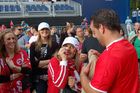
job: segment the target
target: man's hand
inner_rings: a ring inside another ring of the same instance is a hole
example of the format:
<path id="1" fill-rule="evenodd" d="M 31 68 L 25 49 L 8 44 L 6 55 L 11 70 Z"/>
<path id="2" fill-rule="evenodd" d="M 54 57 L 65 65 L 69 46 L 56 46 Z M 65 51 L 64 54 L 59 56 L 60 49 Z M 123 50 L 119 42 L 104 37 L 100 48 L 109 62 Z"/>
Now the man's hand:
<path id="1" fill-rule="evenodd" d="M 79 60 L 80 62 L 84 62 L 87 58 L 87 54 L 81 53 L 80 56 Z"/>
<path id="2" fill-rule="evenodd" d="M 91 49 L 90 49 L 88 53 L 88 56 L 94 55 L 98 57 L 100 56 L 100 54 L 97 50 Z"/>
<path id="3" fill-rule="evenodd" d="M 80 75 L 80 77 L 84 76 L 88 77 L 88 74 L 90 70 L 90 64 L 86 64 L 88 65 L 84 65 L 82 68 Z"/>

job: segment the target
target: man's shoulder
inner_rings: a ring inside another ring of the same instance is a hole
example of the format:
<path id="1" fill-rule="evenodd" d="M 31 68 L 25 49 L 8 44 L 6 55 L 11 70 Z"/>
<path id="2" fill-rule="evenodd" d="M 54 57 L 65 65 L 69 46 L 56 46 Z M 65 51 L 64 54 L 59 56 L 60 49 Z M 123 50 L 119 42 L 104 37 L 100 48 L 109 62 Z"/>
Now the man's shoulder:
<path id="1" fill-rule="evenodd" d="M 85 42 L 97 41 L 97 39 L 91 36 L 92 37 L 86 37 Z"/>

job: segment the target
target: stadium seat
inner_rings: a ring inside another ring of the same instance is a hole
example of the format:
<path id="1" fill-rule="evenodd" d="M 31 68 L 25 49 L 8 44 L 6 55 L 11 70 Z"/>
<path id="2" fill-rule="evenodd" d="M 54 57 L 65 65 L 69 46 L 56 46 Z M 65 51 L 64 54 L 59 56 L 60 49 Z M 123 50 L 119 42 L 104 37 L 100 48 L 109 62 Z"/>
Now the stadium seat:
<path id="1" fill-rule="evenodd" d="M 8 4 L 10 5 L 0 5 L 0 13 L 4 13 L 2 14 L 7 13 L 5 14 L 12 13 L 17 13 L 21 12 L 21 8 L 20 5 L 16 5 L 10 4 L 12 5 Z"/>
<path id="2" fill-rule="evenodd" d="M 15 11 L 15 6 L 14 5 L 10 5 L 10 9 L 12 13 L 13 12 Z"/>
<path id="3" fill-rule="evenodd" d="M 4 8 L 3 5 L 0 5 L 0 12 L 1 12 L 5 11 L 2 9 Z"/>
<path id="4" fill-rule="evenodd" d="M 48 11 L 49 10 L 47 6 L 43 5 L 42 6 L 44 11 Z"/>
<path id="5" fill-rule="evenodd" d="M 15 5 L 15 10 L 19 12 L 20 10 L 21 12 L 21 8 L 20 5 Z"/>
<path id="6" fill-rule="evenodd" d="M 5 12 L 9 12 L 10 10 L 10 9 L 9 5 L 5 5 Z"/>
<path id="7" fill-rule="evenodd" d="M 54 7 L 56 12 L 73 12 L 74 11 L 74 7 L 71 6 L 67 4 L 56 4 Z"/>
<path id="8" fill-rule="evenodd" d="M 36 13 L 35 12 L 37 13 L 38 12 L 48 12 L 48 10 L 49 10 L 47 6 L 42 4 L 33 4 L 29 5 L 30 4 L 26 5 L 26 11 L 31 13 L 32 12 Z"/>
<path id="9" fill-rule="evenodd" d="M 29 2 L 29 0 L 19 0 L 22 2 Z"/>

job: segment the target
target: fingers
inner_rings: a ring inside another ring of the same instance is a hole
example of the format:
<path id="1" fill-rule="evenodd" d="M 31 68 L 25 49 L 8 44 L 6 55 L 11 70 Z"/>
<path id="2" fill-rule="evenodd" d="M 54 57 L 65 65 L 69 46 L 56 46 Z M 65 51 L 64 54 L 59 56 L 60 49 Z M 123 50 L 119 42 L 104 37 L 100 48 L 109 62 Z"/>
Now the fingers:
<path id="1" fill-rule="evenodd" d="M 10 75 L 10 79 L 13 80 L 21 76 L 23 74 L 19 73 L 15 73 L 15 74 Z"/>
<path id="2" fill-rule="evenodd" d="M 66 60 L 66 56 L 65 51 L 66 53 L 66 49 L 67 48 L 64 47 L 60 48 L 59 52 L 58 53 L 58 54 L 61 58 L 62 60 Z"/>
<path id="3" fill-rule="evenodd" d="M 91 54 L 98 56 L 101 54 L 96 50 L 92 49 L 90 49 L 88 53 L 88 55 L 93 55 Z"/>
<path id="4" fill-rule="evenodd" d="M 84 62 L 87 58 L 87 54 L 82 54 L 84 53 L 80 54 L 80 56 L 79 61 Z"/>
<path id="5" fill-rule="evenodd" d="M 83 74 L 87 75 L 89 73 L 90 67 L 91 64 L 89 62 L 88 64 L 83 66 L 81 72 L 81 74 Z"/>

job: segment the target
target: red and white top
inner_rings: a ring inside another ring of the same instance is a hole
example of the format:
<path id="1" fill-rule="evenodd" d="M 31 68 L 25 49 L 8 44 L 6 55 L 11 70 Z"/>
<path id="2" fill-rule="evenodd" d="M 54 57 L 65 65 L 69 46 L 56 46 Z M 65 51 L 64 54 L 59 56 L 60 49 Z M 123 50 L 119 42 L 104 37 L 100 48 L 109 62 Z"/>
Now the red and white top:
<path id="1" fill-rule="evenodd" d="M 30 59 L 29 61 L 28 56 L 25 50 L 21 50 L 17 53 L 16 53 L 12 59 L 12 60 L 14 64 L 15 65 L 19 67 L 22 67 L 22 64 L 27 64 L 25 65 L 29 68 L 31 68 Z M 22 88 L 22 82 L 21 81 L 24 76 L 24 74 L 22 75 L 21 76 L 17 78 L 12 81 L 11 82 L 11 93 L 23 93 Z M 19 73 L 19 72 L 12 70 L 13 74 L 18 73 Z"/>
<path id="2" fill-rule="evenodd" d="M 138 65 L 137 56 L 136 52 L 134 48 L 127 40 L 122 39 L 115 42 L 111 43 L 101 55 L 98 59 L 97 62 L 95 69 L 95 72 L 91 82 L 90 83 L 91 88 L 92 88 L 97 91 L 104 93 L 138 93 Z"/>
<path id="3" fill-rule="evenodd" d="M 6 63 L 1 56 L 0 54 L 0 75 L 9 77 L 10 79 L 10 71 L 7 64 Z M 10 89 L 9 85 L 10 87 L 10 82 L 6 82 L 4 83 L 0 83 L 0 93 L 10 93 Z"/>
<path id="4" fill-rule="evenodd" d="M 68 76 L 71 76 L 76 77 L 75 73 L 76 69 L 75 65 L 73 60 L 69 60 L 68 62 L 66 61 L 60 61 L 55 57 L 53 57 L 50 61 L 49 65 L 48 66 L 49 70 L 48 68 L 48 89 L 47 93 L 60 93 L 60 90 L 64 88 L 65 88 L 66 85 L 68 81 Z"/>

